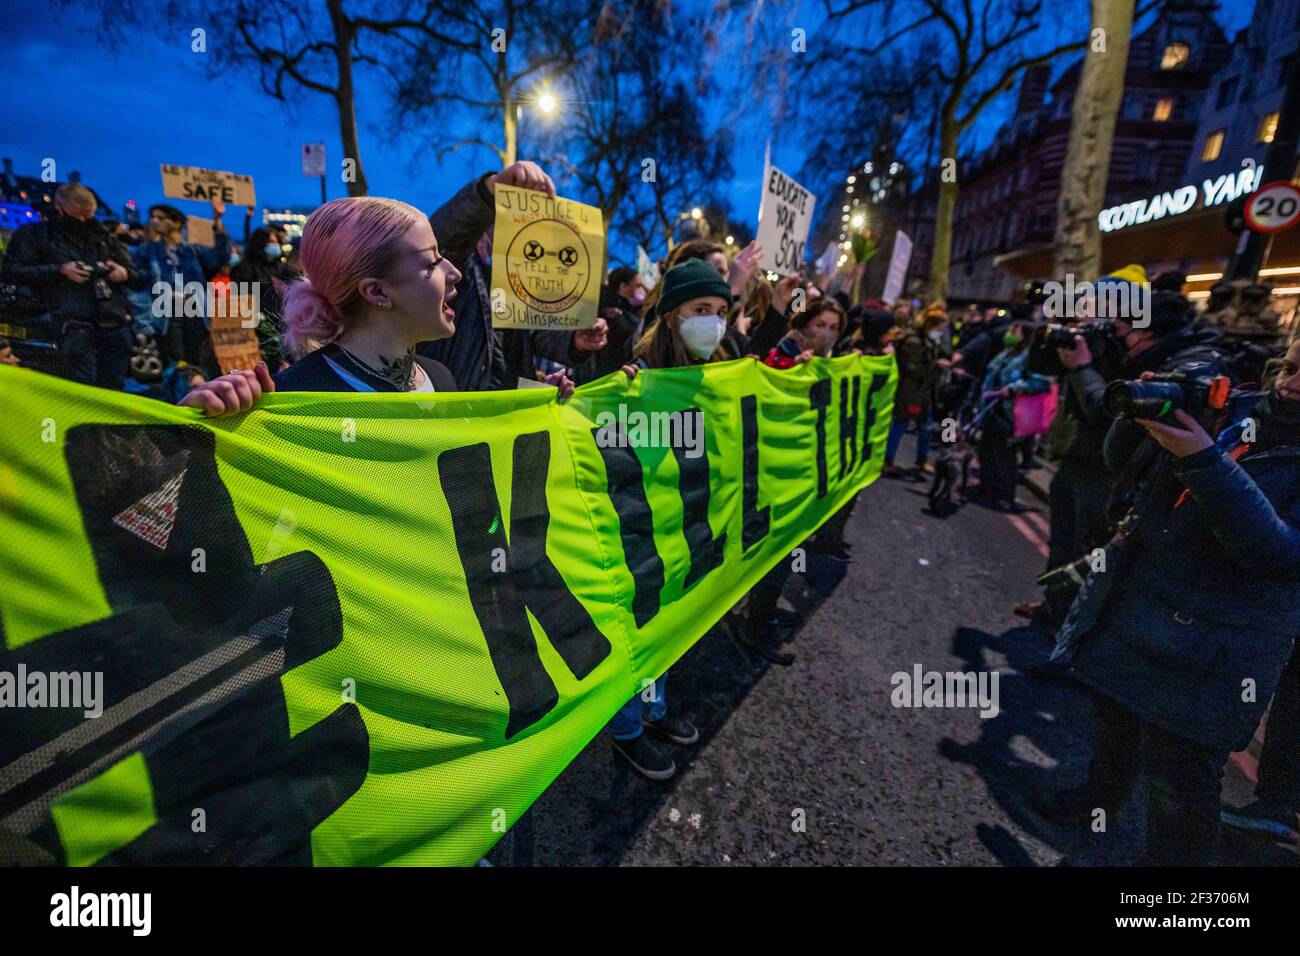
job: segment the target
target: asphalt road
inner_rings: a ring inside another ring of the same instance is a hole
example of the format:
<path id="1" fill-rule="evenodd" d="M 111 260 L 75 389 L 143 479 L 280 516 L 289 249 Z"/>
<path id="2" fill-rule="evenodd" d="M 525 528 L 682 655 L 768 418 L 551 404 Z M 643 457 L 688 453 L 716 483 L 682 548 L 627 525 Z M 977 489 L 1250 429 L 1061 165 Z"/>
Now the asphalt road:
<path id="1" fill-rule="evenodd" d="M 924 484 L 882 479 L 862 493 L 846 534 L 855 555 L 840 586 L 821 600 L 798 575 L 786 586 L 786 600 L 807 616 L 793 640 L 800 656 L 790 668 L 770 665 L 739 647 L 721 626 L 708 633 L 669 673 L 669 704 L 699 725 L 702 740 L 691 748 L 672 747 L 679 774 L 666 784 L 643 780 L 629 769 L 601 734 L 586 748 L 488 858 L 495 865 L 830 865 L 1055 866 L 1065 857 L 1075 864 L 1123 865 L 1141 853 L 1141 795 L 1101 833 L 1046 824 L 1028 803 L 1038 790 L 1081 782 L 1088 756 L 1089 702 L 1082 689 L 1026 676 L 1023 668 L 1048 656 L 1051 640 L 1010 613 L 1016 602 L 1037 599 L 1033 579 L 1044 567 L 1047 506 L 1020 490 L 1029 513 L 1013 518 L 972 503 L 944 519 L 927 513 Z M 911 673 L 917 664 L 926 672 L 998 672 L 999 713 L 982 718 L 978 708 L 900 708 L 891 703 L 893 673 Z M 1298 856 L 1259 839 L 1226 833 L 1223 862 L 1297 865 Z M 1249 799 L 1249 786 L 1236 768 L 1230 768 L 1224 790 L 1235 803 Z"/>

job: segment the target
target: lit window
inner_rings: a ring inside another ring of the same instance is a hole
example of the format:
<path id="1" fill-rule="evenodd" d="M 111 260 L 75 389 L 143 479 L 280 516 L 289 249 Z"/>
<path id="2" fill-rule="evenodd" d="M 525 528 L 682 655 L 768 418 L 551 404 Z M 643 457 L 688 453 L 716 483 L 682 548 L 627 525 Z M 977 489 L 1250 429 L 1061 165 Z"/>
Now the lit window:
<path id="1" fill-rule="evenodd" d="M 1264 116 L 1261 121 L 1258 134 L 1258 142 L 1264 144 L 1271 143 L 1274 139 L 1279 117 L 1279 112 L 1274 112 Z"/>
<path id="2" fill-rule="evenodd" d="M 1153 115 L 1154 121 L 1166 121 L 1170 118 L 1173 108 L 1173 100 L 1169 98 L 1161 98 L 1156 104 Z"/>
<path id="3" fill-rule="evenodd" d="M 1164 50 L 1161 61 L 1161 69 L 1165 70 L 1176 69 L 1187 63 L 1190 55 L 1190 48 L 1184 43 L 1176 42 L 1168 45 Z"/>
<path id="4" fill-rule="evenodd" d="M 1224 130 L 1218 130 L 1211 133 L 1206 137 L 1201 156 L 1202 162 L 1210 162 L 1216 160 L 1219 156 L 1221 152 L 1224 136 Z"/>

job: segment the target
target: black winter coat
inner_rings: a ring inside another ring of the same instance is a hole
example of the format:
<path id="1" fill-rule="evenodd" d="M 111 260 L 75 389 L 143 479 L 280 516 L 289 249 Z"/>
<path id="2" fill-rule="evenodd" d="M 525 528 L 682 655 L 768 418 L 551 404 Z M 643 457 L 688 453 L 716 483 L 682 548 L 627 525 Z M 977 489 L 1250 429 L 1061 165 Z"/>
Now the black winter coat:
<path id="1" fill-rule="evenodd" d="M 132 314 L 127 290 L 142 288 L 144 282 L 127 247 L 109 233 L 102 223 L 93 219 L 81 223 L 56 213 L 52 218 L 23 226 L 13 234 L 0 267 L 0 276 L 6 283 L 29 288 L 40 301 L 42 310 L 51 312 L 59 318 L 91 322 L 104 326 L 124 325 L 130 322 Z M 75 283 L 59 272 L 61 265 L 70 260 L 92 265 L 98 262 L 115 262 L 125 268 L 128 278 L 124 283 L 106 282 L 112 296 L 105 299 L 96 298 L 94 281 Z"/>
<path id="2" fill-rule="evenodd" d="M 1257 442 L 1239 449 L 1244 417 L 1221 433 L 1216 445 L 1179 460 L 1161 452 L 1135 482 L 1136 527 L 1130 537 L 1114 539 L 1106 548 L 1105 570 L 1090 573 L 1058 635 L 1056 657 L 1072 656 L 1075 676 L 1140 717 L 1199 744 L 1226 752 L 1245 748 L 1271 698 L 1300 627 L 1300 412 L 1283 419 L 1270 397 L 1249 412 L 1259 424 Z M 1127 441 L 1108 441 L 1107 458 L 1112 467 L 1123 468 Z M 1136 426 L 1117 422 L 1113 434 Z"/>

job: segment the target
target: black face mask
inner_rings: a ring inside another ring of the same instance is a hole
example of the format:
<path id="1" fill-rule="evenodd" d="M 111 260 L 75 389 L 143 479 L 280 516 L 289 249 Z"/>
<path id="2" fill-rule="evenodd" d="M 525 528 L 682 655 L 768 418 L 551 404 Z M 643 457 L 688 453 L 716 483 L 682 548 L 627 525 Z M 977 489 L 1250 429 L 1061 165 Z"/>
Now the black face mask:
<path id="1" fill-rule="evenodd" d="M 64 232 L 71 237 L 80 239 L 91 235 L 95 226 L 95 220 L 79 220 L 65 213 L 59 212 Z"/>

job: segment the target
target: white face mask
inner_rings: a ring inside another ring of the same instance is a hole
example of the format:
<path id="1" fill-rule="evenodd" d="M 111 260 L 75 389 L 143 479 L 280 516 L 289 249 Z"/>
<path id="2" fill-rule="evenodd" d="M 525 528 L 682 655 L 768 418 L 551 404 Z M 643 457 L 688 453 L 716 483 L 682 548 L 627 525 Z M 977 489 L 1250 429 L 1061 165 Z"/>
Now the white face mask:
<path id="1" fill-rule="evenodd" d="M 686 318 L 681 322 L 680 333 L 689 352 L 698 359 L 708 359 L 717 348 L 726 330 L 726 321 L 719 315 L 698 315 Z"/>

